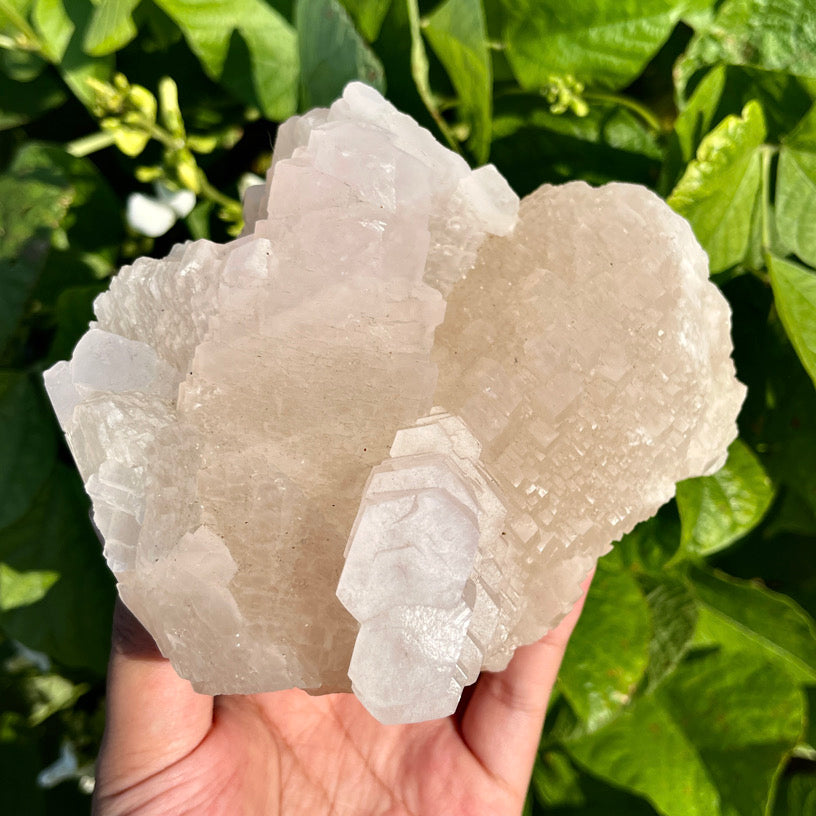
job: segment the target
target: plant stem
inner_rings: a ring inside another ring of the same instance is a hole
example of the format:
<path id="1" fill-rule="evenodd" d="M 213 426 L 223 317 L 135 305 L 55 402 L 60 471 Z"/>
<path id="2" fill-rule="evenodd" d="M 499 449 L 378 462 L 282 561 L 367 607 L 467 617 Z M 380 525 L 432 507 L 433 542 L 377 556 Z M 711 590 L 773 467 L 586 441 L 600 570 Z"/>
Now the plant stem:
<path id="1" fill-rule="evenodd" d="M 586 91 L 582 97 L 588 102 L 606 102 L 619 105 L 628 109 L 640 117 L 649 127 L 655 131 L 662 130 L 660 122 L 655 114 L 645 105 L 630 97 L 618 94 L 605 92 Z"/>
<path id="2" fill-rule="evenodd" d="M 437 126 L 450 147 L 456 152 L 462 154 L 461 146 L 444 118 L 441 114 L 431 92 L 429 81 L 429 68 L 427 56 L 422 40 L 418 0 L 407 0 L 407 7 L 411 40 L 411 70 L 418 93 Z"/>
<path id="3" fill-rule="evenodd" d="M 225 195 L 218 190 L 211 184 L 202 171 L 200 171 L 199 175 L 200 193 L 206 198 L 227 209 L 241 211 L 241 206 L 240 202 Z"/>
<path id="4" fill-rule="evenodd" d="M 761 186 L 760 190 L 761 202 L 761 229 L 763 255 L 767 266 L 771 248 L 772 241 L 771 226 L 770 195 L 772 160 L 777 148 L 771 145 L 764 145 L 760 148 L 761 156 Z"/>
<path id="5" fill-rule="evenodd" d="M 65 145 L 65 150 L 71 155 L 77 157 L 83 157 L 114 144 L 115 140 L 114 132 L 109 131 L 100 131 L 74 140 Z"/>

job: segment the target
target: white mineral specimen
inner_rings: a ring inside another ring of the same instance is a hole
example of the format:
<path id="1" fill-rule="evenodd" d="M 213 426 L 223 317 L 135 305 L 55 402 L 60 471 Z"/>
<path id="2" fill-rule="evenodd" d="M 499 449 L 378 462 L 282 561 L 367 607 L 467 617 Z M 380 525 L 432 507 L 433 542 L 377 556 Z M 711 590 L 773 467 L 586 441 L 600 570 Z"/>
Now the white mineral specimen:
<path id="1" fill-rule="evenodd" d="M 354 83 L 332 107 L 291 119 L 280 128 L 267 184 L 246 193 L 246 234 L 225 246 L 202 241 L 176 247 L 164 260 L 142 259 L 121 271 L 95 305 L 97 319 L 67 362 L 46 371 L 47 388 L 89 493 L 121 595 L 178 670 L 203 692 L 244 693 L 299 687 L 318 693 L 350 689 L 382 722 L 408 722 L 448 715 L 481 669 L 502 669 L 517 645 L 533 641 L 557 623 L 578 597 L 579 583 L 608 546 L 673 495 L 676 480 L 714 470 L 723 462 L 745 389 L 734 380 L 727 304 L 707 278 L 707 261 L 685 221 L 647 190 L 629 185 L 543 187 L 521 204 L 494 167 L 474 171 L 371 89 Z"/>

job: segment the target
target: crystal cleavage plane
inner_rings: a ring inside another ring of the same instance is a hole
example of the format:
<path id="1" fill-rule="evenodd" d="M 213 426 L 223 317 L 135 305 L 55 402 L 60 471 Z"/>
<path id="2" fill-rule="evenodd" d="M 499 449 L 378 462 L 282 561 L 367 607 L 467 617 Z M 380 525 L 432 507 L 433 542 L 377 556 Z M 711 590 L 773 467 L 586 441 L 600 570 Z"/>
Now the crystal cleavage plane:
<path id="1" fill-rule="evenodd" d="M 146 627 L 177 671 L 203 693 L 251 693 L 299 687 L 313 693 L 351 691 L 383 723 L 415 722 L 449 715 L 480 671 L 505 668 L 517 646 L 535 641 L 558 623 L 580 596 L 580 583 L 612 543 L 671 498 L 678 480 L 715 471 L 723 464 L 746 389 L 733 376 L 729 306 L 708 277 L 707 259 L 686 222 L 648 189 L 628 184 L 543 186 L 521 202 L 492 165 L 475 170 L 365 84 L 351 83 L 333 106 L 290 119 L 280 127 L 266 184 L 246 193 L 244 235 L 224 245 L 202 240 L 176 246 L 164 260 L 142 258 L 122 269 L 95 303 L 95 320 L 72 354 L 45 373 L 46 387 L 93 504 L 93 516 L 123 600 Z"/>

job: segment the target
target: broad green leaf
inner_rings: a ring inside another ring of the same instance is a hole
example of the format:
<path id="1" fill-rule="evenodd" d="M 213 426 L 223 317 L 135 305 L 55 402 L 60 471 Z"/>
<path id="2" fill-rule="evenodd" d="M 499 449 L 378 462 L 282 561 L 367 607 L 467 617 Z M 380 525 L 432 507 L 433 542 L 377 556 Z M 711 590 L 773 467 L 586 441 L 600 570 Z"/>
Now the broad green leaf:
<path id="1" fill-rule="evenodd" d="M 789 137 L 785 138 L 780 150 L 776 189 L 776 224 L 782 238 L 801 259 L 811 265 L 816 265 L 816 219 L 812 216 L 816 209 L 816 105 L 814 105 Z"/>
<path id="2" fill-rule="evenodd" d="M 756 449 L 762 451 L 763 464 L 776 484 L 783 484 L 796 494 L 816 513 L 816 469 L 812 466 L 816 459 L 816 394 L 811 377 L 806 373 L 779 320 L 773 318 L 765 331 L 761 325 L 746 325 L 744 333 L 757 332 L 763 341 L 761 347 L 753 349 L 754 358 L 763 366 L 749 383 L 749 400 L 752 392 L 764 398 L 760 403 L 764 409 L 753 422 L 757 432 Z"/>
<path id="3" fill-rule="evenodd" d="M 532 89 L 546 85 L 552 76 L 571 76 L 581 82 L 601 87 L 622 88 L 635 79 L 667 39 L 689 2 L 685 0 L 575 0 L 569 4 L 554 0 L 521 0 L 512 4 L 506 32 L 507 56 L 522 87 Z"/>
<path id="4" fill-rule="evenodd" d="M 743 110 L 741 117 L 727 116 L 700 144 L 695 157 L 670 195 L 668 202 L 675 210 L 689 220 L 699 241 L 708 254 L 712 273 L 720 272 L 742 261 L 749 249 L 753 212 L 761 184 L 761 147 L 766 135 L 762 110 L 756 102 L 750 102 Z"/>
<path id="5" fill-rule="evenodd" d="M 94 268 L 98 277 L 109 274 L 124 232 L 121 202 L 108 181 L 90 159 L 71 156 L 61 146 L 39 143 L 36 148 L 32 144 L 28 161 L 61 168 L 71 185 L 72 197 L 70 212 L 63 226 L 68 234 L 69 251 L 91 253 L 86 255 L 86 263 Z M 50 256 L 46 266 L 51 264 Z"/>
<path id="6" fill-rule="evenodd" d="M 375 41 L 379 35 L 382 25 L 391 5 L 392 0 L 342 0 L 343 5 L 353 18 L 360 33 L 370 42 Z"/>
<path id="7" fill-rule="evenodd" d="M 649 660 L 650 625 L 648 605 L 632 573 L 608 567 L 602 560 L 599 565 L 580 620 L 568 647 L 559 676 L 559 687 L 574 711 L 586 724 L 589 730 L 597 728 L 630 700 L 646 670 Z"/>
<path id="8" fill-rule="evenodd" d="M 729 447 L 728 460 L 716 474 L 686 480 L 678 483 L 676 498 L 682 526 L 681 545 L 688 552 L 709 555 L 729 546 L 757 526 L 767 511 L 774 496 L 774 486 L 749 446 L 737 438 Z"/>
<path id="9" fill-rule="evenodd" d="M 569 746 L 573 757 L 590 772 L 616 785 L 636 792 L 648 799 L 660 813 L 666 816 L 719 816 L 722 812 L 719 806 L 720 797 L 693 742 L 689 739 L 661 698 L 648 696 L 641 699 L 602 729 Z"/>
<path id="10" fill-rule="evenodd" d="M 41 384 L 35 385 L 30 375 L 16 372 L 0 372 L 0 426 L 3 430 L 0 446 L 0 529 L 23 515 L 49 475 L 54 464 L 56 451 L 56 438 L 53 426 L 53 414 L 43 395 Z"/>
<path id="11" fill-rule="evenodd" d="M 76 28 L 74 22 L 66 12 L 63 0 L 37 0 L 34 5 L 33 22 L 38 33 L 47 47 L 48 57 L 55 63 L 59 63 L 63 58 Z"/>
<path id="12" fill-rule="evenodd" d="M 654 816 L 655 811 L 646 801 L 589 775 L 577 768 L 562 750 L 549 750 L 540 752 L 533 769 L 532 789 L 538 802 L 544 809 L 544 813 L 560 816 Z"/>
<path id="13" fill-rule="evenodd" d="M 7 171 L 0 175 L 0 349 L 5 345 L 20 319 L 27 299 L 45 262 L 50 247 L 52 234 L 60 225 L 71 203 L 72 195 L 70 186 L 59 168 L 44 166 L 39 160 L 35 145 L 29 144 L 19 151 Z"/>
<path id="14" fill-rule="evenodd" d="M 448 74 L 459 98 L 459 115 L 471 128 L 470 145 L 478 163 L 486 162 L 489 153 L 491 136 L 492 70 L 482 0 L 446 0 L 425 19 L 423 30 L 433 50 Z"/>
<path id="15" fill-rule="evenodd" d="M 784 775 L 780 782 L 776 797 L 772 816 L 816 816 L 816 773 L 804 771 L 790 775 Z"/>
<path id="16" fill-rule="evenodd" d="M 634 791 L 650 800 L 663 816 L 754 816 L 762 814 L 781 762 L 798 740 L 805 714 L 803 696 L 789 675 L 775 671 L 773 665 L 747 656 L 715 652 L 687 659 L 653 694 L 643 696 L 601 729 L 568 745 L 571 754 L 583 767 L 611 783 Z"/>
<path id="17" fill-rule="evenodd" d="M 320 106 L 327 106 L 340 96 L 345 85 L 350 81 L 358 80 L 384 91 L 385 78 L 381 63 L 355 29 L 350 17 L 337 0 L 298 0 L 295 12 L 295 26 L 297 31 L 301 69 L 301 101 L 304 109 Z"/>
<path id="18" fill-rule="evenodd" d="M 655 573 L 662 576 L 664 566 L 678 551 L 680 540 L 680 524 L 672 505 L 665 505 L 657 515 L 640 523 L 629 533 L 614 545 L 614 550 L 605 558 L 618 561 L 621 565 L 639 572 Z"/>
<path id="19" fill-rule="evenodd" d="M 711 24 L 697 33 L 676 66 L 675 75 L 681 97 L 685 96 L 685 90 L 689 81 L 700 68 L 718 63 L 749 66 L 809 78 L 816 77 L 816 28 L 811 24 L 813 11 L 811 0 L 724 0 Z"/>
<path id="20" fill-rule="evenodd" d="M 697 619 L 697 610 L 694 597 L 681 581 L 666 574 L 659 580 L 645 576 L 640 577 L 641 586 L 646 592 L 646 598 L 652 622 L 652 634 L 649 646 L 649 662 L 646 674 L 646 688 L 652 690 L 674 671 L 689 649 L 695 630 Z"/>
<path id="21" fill-rule="evenodd" d="M 789 338 L 807 372 L 816 384 L 816 273 L 801 266 L 772 256 L 769 260 L 769 270 L 776 308 Z"/>
<path id="22" fill-rule="evenodd" d="M 755 583 L 736 579 L 718 571 L 695 569 L 690 574 L 690 588 L 698 601 L 699 616 L 695 642 L 700 645 L 718 645 L 725 651 L 741 653 L 751 651 L 774 663 L 798 680 L 812 682 L 816 679 L 816 628 L 811 618 L 787 596 L 774 592 Z"/>
<path id="23" fill-rule="evenodd" d="M 690 99 L 681 102 L 681 111 L 675 122 L 669 141 L 666 166 L 663 171 L 659 189 L 669 192 L 689 161 L 693 159 L 702 138 L 728 115 L 738 115 L 746 105 L 753 100 L 759 103 L 763 111 L 767 132 L 766 141 L 774 143 L 793 129 L 812 104 L 811 98 L 800 80 L 785 74 L 735 66 L 714 65 L 696 85 Z M 760 260 L 757 269 L 764 267 L 764 261 Z"/>
<path id="24" fill-rule="evenodd" d="M 724 66 L 717 66 L 707 73 L 675 121 L 674 130 L 678 140 L 681 155 L 685 164 L 694 158 L 702 138 L 717 124 L 716 115 L 726 82 L 726 70 Z"/>
<path id="25" fill-rule="evenodd" d="M 215 80 L 221 79 L 242 98 L 246 98 L 248 90 L 255 94 L 265 114 L 272 119 L 281 120 L 295 112 L 297 100 L 298 57 L 295 31 L 280 14 L 263 0 L 232 0 L 226 3 L 215 0 L 155 0 L 156 4 L 172 18 L 182 31 L 191 49 L 200 61 L 207 74 Z M 251 76 L 240 73 L 245 62 L 231 45 L 235 33 L 242 39 L 246 50 L 246 63 Z M 236 62 L 232 66 L 227 59 L 235 53 Z"/>
<path id="26" fill-rule="evenodd" d="M 137 28 L 132 17 L 133 10 L 142 0 L 101 0 L 96 6 L 92 18 L 84 36 L 83 47 L 86 53 L 93 56 L 101 56 L 112 53 L 123 47 L 137 35 Z"/>
<path id="27" fill-rule="evenodd" d="M 59 578 L 57 573 L 50 571 L 36 571 L 18 572 L 0 561 L 0 612 L 35 603 L 43 598 L 48 591 Z"/>
<path id="28" fill-rule="evenodd" d="M 609 104 L 593 104 L 585 117 L 570 112 L 552 114 L 545 100 L 536 94 L 513 96 L 495 100 L 491 159 L 520 195 L 530 192 L 544 182 L 558 183 L 578 178 L 597 184 L 618 180 L 647 183 L 653 180 L 662 154 L 654 136 L 637 116 L 622 107 Z"/>
<path id="29" fill-rule="evenodd" d="M 784 146 L 780 151 L 777 181 L 776 210 L 776 221 L 777 227 L 786 244 L 804 261 L 812 265 L 816 265 L 816 219 L 812 218 L 816 207 L 816 144 L 813 150 L 805 150 Z"/>
<path id="30" fill-rule="evenodd" d="M 113 73 L 114 63 L 112 56 L 92 57 L 84 52 L 83 43 L 94 13 L 94 6 L 86 0 L 37 0 L 34 17 L 34 23 L 47 46 L 52 59 L 67 85 L 78 99 L 87 107 L 93 103 L 94 95 L 87 83 L 87 79 L 108 80 Z"/>
<path id="31" fill-rule="evenodd" d="M 102 559 L 101 548 L 89 520 L 87 499 L 78 478 L 72 469 L 58 462 L 27 514 L 0 532 L 0 560 L 19 572 L 38 570 L 54 572 L 60 577 L 43 599 L 32 605 L 0 613 L 0 629 L 30 648 L 40 651 L 68 666 L 84 667 L 104 675 L 107 659 L 114 594 L 113 581 Z"/>

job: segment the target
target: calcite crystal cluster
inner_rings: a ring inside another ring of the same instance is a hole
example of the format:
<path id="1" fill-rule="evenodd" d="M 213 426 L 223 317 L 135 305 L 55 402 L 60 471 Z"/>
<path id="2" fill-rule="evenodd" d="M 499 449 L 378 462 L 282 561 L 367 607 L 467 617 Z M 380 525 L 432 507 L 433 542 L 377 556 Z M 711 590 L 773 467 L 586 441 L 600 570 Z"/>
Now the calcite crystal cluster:
<path id="1" fill-rule="evenodd" d="M 247 693 L 299 687 L 315 693 L 353 690 L 373 715 L 390 724 L 449 715 L 481 670 L 503 669 L 518 645 L 534 641 L 559 622 L 578 598 L 580 582 L 612 543 L 672 496 L 676 480 L 715 471 L 723 463 L 744 394 L 730 361 L 729 307 L 708 279 L 706 259 L 687 223 L 648 190 L 630 185 L 543 187 L 521 202 L 493 166 L 474 170 L 369 87 L 352 83 L 332 106 L 282 124 L 266 184 L 247 193 L 245 235 L 223 246 L 204 240 L 175 247 L 165 260 L 141 259 L 119 273 L 95 304 L 96 319 L 68 361 L 45 372 L 48 391 L 93 503 L 94 518 L 122 597 L 182 676 L 204 693 Z"/>

